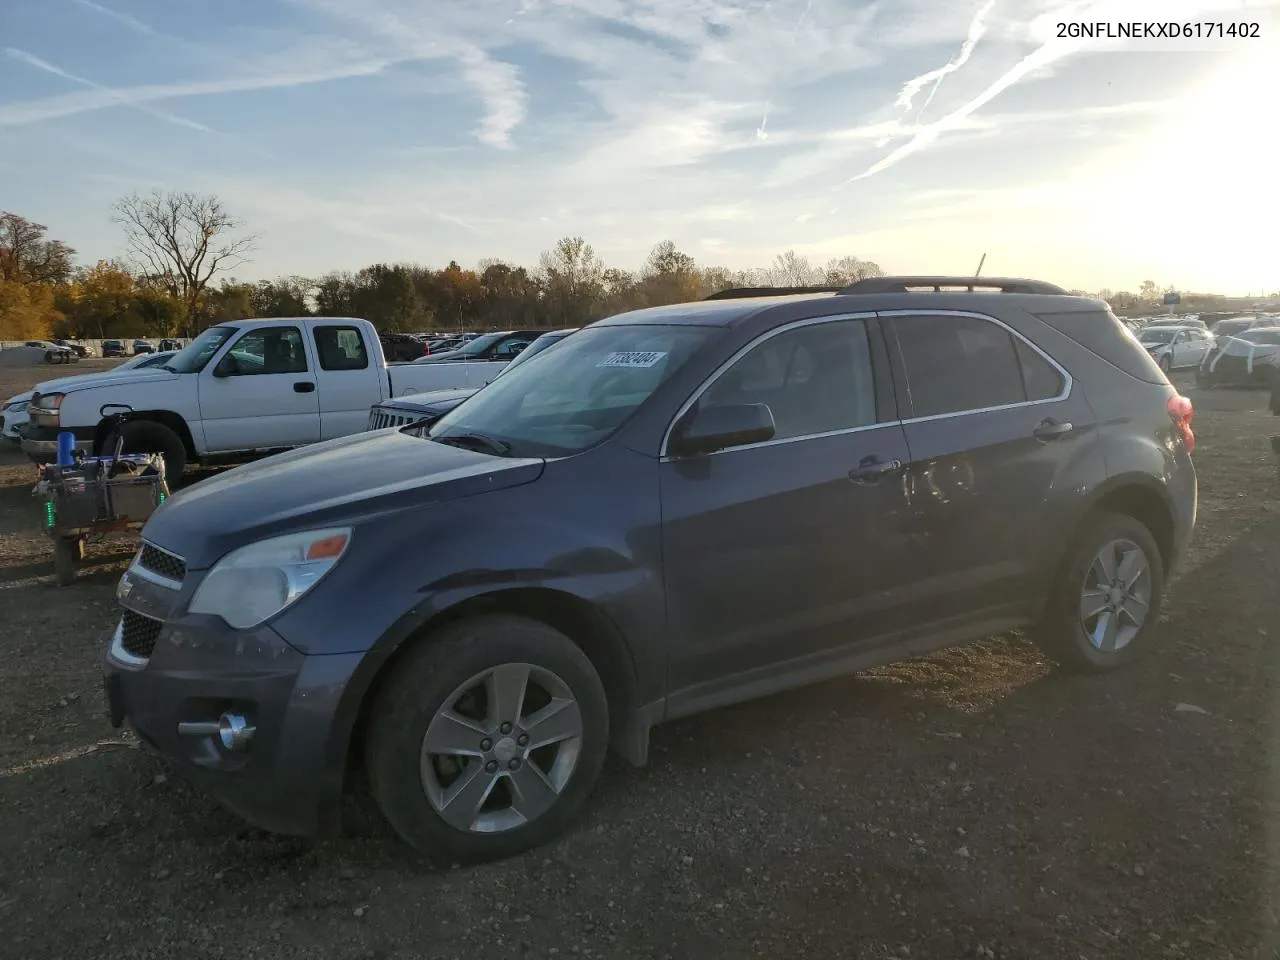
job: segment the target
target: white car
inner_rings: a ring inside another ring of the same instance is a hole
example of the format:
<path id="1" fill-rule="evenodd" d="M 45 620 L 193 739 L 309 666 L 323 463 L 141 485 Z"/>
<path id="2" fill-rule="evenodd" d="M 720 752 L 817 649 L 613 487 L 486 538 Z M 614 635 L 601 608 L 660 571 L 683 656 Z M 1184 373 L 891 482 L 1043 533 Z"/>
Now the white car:
<path id="1" fill-rule="evenodd" d="M 1215 338 L 1198 325 L 1149 325 L 1136 334 L 1138 341 L 1151 355 L 1165 372 L 1186 367 L 1197 367 L 1212 348 Z"/>
<path id="2" fill-rule="evenodd" d="M 179 351 L 169 351 L 137 354 L 112 369 L 111 373 L 117 373 L 128 370 L 137 370 L 162 366 Z"/>
<path id="3" fill-rule="evenodd" d="M 364 431 L 371 405 L 388 397 L 454 387 L 480 387 L 490 382 L 506 364 L 498 361 L 386 364 L 375 326 L 363 319 L 322 317 L 234 321 L 211 327 L 160 366 L 51 380 L 36 386 L 22 446 L 31 459 L 45 463 L 55 458 L 58 432 L 71 431 L 78 449 L 95 452 L 113 448 L 117 429 L 128 453 L 163 453 L 169 478 L 176 481 L 189 461 L 236 461 Z M 123 424 L 114 414 L 131 414 Z"/>
<path id="4" fill-rule="evenodd" d="M 12 396 L 6 400 L 0 413 L 0 435 L 6 440 L 17 444 L 21 443 L 22 438 L 19 428 L 28 422 L 28 406 L 33 393 L 29 391 Z"/>

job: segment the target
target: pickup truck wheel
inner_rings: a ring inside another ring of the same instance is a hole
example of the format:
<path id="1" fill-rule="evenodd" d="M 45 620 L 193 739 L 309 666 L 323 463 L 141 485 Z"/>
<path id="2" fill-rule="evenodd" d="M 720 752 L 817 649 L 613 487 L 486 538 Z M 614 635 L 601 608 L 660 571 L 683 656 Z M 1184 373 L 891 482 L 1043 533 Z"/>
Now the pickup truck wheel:
<path id="1" fill-rule="evenodd" d="M 609 718 L 605 691 L 589 658 L 565 635 L 539 622 L 508 615 L 489 615 L 456 621 L 425 638 L 405 655 L 372 706 L 365 755 L 371 791 L 388 822 L 413 847 L 442 863 L 472 863 L 508 858 L 553 839 L 573 820 L 598 779 L 607 748 Z"/>
<path id="2" fill-rule="evenodd" d="M 1067 669 L 1079 672 L 1104 672 L 1132 662 L 1151 642 L 1163 599 L 1164 569 L 1158 546 L 1148 528 L 1132 516 L 1106 512 L 1093 515 L 1075 543 L 1052 594 L 1036 638 L 1052 657 Z"/>
<path id="3" fill-rule="evenodd" d="M 185 447 L 180 437 L 171 429 L 162 423 L 146 420 L 126 421 L 119 429 L 108 436 L 102 449 L 102 455 L 109 455 L 114 451 L 118 436 L 124 438 L 123 452 L 127 454 L 145 454 L 158 453 L 163 455 L 165 462 L 165 474 L 167 485 L 174 486 L 184 473 L 187 457 Z"/>

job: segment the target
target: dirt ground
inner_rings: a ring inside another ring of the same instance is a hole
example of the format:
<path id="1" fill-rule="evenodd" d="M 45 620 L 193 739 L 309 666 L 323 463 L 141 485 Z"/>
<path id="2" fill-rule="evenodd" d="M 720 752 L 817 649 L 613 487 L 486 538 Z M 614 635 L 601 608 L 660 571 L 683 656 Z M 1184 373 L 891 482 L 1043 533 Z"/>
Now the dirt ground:
<path id="1" fill-rule="evenodd" d="M 1277 575 L 1280 571 L 1280 492 L 1268 440 L 1280 422 L 1266 414 L 1263 394 L 1185 389 L 1195 399 L 1201 496 L 1198 532 L 1171 591 L 1157 652 L 1128 670 L 1098 679 L 1065 676 L 1018 636 L 991 639 L 935 656 L 688 719 L 657 730 L 649 769 L 610 766 L 579 827 L 559 843 L 502 864 L 448 871 L 427 868 L 367 816 L 345 840 L 319 843 L 258 833 L 177 782 L 105 720 L 98 668 L 104 633 L 114 624 L 113 588 L 134 547 L 122 538 L 93 547 L 78 584 L 55 588 L 30 491 L 34 469 L 13 452 L 0 456 L 0 955 L 16 957 L 243 958 L 742 958 L 1234 958 L 1276 957 L 1279 782 L 1277 763 Z M 30 385 L 8 370 L 0 375 L 0 397 Z"/>

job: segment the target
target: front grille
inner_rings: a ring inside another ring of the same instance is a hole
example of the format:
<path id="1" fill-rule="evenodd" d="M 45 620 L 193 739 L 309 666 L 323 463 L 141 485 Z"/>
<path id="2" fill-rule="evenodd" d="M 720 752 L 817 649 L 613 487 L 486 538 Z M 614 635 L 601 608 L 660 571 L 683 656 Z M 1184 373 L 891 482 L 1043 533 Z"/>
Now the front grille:
<path id="1" fill-rule="evenodd" d="M 145 659 L 151 656 L 163 625 L 160 621 L 129 610 L 124 610 L 121 622 L 121 645 L 126 652 L 135 657 Z"/>
<path id="2" fill-rule="evenodd" d="M 185 577 L 186 569 L 184 560 L 180 557 L 144 542 L 137 558 L 137 566 L 170 580 L 181 583 Z"/>
<path id="3" fill-rule="evenodd" d="M 377 430 L 403 426 L 421 419 L 423 415 L 408 415 L 397 413 L 391 413 L 374 408 L 370 415 L 366 430 Z"/>

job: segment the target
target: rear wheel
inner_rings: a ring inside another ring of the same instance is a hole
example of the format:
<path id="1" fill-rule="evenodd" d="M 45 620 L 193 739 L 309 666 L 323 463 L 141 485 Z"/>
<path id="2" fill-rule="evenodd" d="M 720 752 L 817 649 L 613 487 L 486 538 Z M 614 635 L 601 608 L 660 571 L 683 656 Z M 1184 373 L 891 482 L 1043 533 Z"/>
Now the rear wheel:
<path id="1" fill-rule="evenodd" d="M 520 617 L 493 614 L 450 623 L 409 651 L 373 706 L 365 753 L 372 795 L 396 832 L 415 848 L 445 863 L 479 862 L 510 857 L 555 838 L 572 822 L 598 778 L 608 743 L 608 708 L 602 684 L 589 659 L 571 640 L 546 625 Z"/>
<path id="2" fill-rule="evenodd" d="M 164 456 L 166 482 L 171 486 L 177 483 L 184 472 L 187 458 L 185 445 L 176 432 L 162 423 L 148 420 L 132 420 L 124 423 L 106 439 L 102 451 L 105 456 L 114 452 L 118 437 L 124 437 L 123 452 L 129 454 L 145 454 L 158 453 Z"/>
<path id="3" fill-rule="evenodd" d="M 1078 671 L 1100 672 L 1124 665 L 1140 654 L 1151 642 L 1163 599 L 1165 570 L 1158 547 L 1148 527 L 1131 516 L 1107 512 L 1093 515 L 1074 545 L 1048 603 L 1037 639 L 1051 656 L 1067 668 Z"/>

